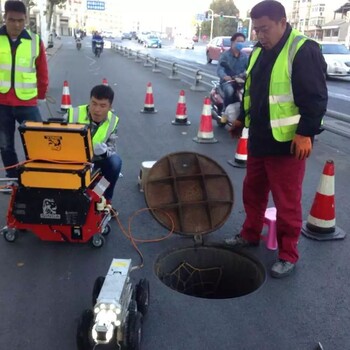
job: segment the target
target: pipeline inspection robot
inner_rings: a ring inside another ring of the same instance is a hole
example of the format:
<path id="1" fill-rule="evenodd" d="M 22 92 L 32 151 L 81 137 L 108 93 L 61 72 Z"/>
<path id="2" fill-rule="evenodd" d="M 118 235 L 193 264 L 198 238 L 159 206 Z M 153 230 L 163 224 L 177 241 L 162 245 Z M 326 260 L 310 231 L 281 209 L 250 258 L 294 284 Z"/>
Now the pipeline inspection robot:
<path id="1" fill-rule="evenodd" d="M 133 288 L 130 278 L 130 273 L 132 270 L 131 259 L 113 259 L 106 276 L 101 276 L 97 278 L 94 284 L 92 295 L 92 300 L 93 308 L 84 310 L 80 318 L 77 330 L 77 344 L 78 350 L 88 350 L 99 349 L 99 344 L 103 346 L 108 344 L 108 349 L 141 350 L 142 322 L 147 313 L 149 305 L 149 282 L 145 279 L 141 279 Z"/>

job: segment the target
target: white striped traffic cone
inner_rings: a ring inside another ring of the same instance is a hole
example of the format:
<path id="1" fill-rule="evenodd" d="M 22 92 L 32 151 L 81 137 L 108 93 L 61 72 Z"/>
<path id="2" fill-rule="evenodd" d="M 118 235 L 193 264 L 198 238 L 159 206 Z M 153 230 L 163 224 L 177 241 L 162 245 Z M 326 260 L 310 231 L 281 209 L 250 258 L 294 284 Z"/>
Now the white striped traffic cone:
<path id="1" fill-rule="evenodd" d="M 210 99 L 207 96 L 204 100 L 204 102 L 199 129 L 196 137 L 193 138 L 193 141 L 200 143 L 214 143 L 219 142 L 214 137 L 212 120 L 211 107 Z"/>
<path id="2" fill-rule="evenodd" d="M 228 160 L 229 164 L 235 167 L 242 168 L 246 168 L 247 159 L 248 157 L 247 152 L 248 146 L 247 148 L 248 140 L 248 128 L 243 128 L 242 135 L 238 141 L 235 155 L 234 160 Z"/>
<path id="3" fill-rule="evenodd" d="M 68 109 L 72 107 L 70 95 L 68 81 L 64 81 L 62 94 L 61 103 L 61 112 L 67 112 Z"/>
<path id="4" fill-rule="evenodd" d="M 143 113 L 156 113 L 157 111 L 154 106 L 154 100 L 153 95 L 152 84 L 149 82 L 147 85 L 146 95 L 145 97 L 144 106 L 143 110 L 140 111 Z"/>
<path id="5" fill-rule="evenodd" d="M 317 240 L 332 240 L 345 238 L 346 233 L 343 230 L 336 226 L 335 211 L 334 186 L 334 163 L 332 160 L 328 160 L 325 165 L 318 187 L 310 213 L 306 221 L 303 222 L 302 230 L 302 234 L 307 237 Z"/>
<path id="6" fill-rule="evenodd" d="M 181 90 L 179 96 L 176 112 L 175 120 L 172 121 L 172 124 L 175 125 L 188 125 L 192 124 L 187 120 L 187 111 L 185 95 L 185 91 L 183 90 Z"/>

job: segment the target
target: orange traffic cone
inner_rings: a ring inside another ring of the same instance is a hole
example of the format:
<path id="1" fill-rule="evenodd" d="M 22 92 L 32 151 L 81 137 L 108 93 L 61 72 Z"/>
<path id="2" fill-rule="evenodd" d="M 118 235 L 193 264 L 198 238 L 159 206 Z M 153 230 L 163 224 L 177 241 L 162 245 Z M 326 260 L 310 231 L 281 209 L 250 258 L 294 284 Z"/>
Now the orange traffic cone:
<path id="1" fill-rule="evenodd" d="M 207 96 L 204 100 L 204 103 L 201 118 L 199 129 L 196 137 L 193 138 L 193 141 L 200 143 L 214 143 L 219 142 L 214 137 L 212 120 L 210 99 Z"/>
<path id="2" fill-rule="evenodd" d="M 175 120 L 172 121 L 172 124 L 175 125 L 188 125 L 192 124 L 187 119 L 187 110 L 185 96 L 185 91 L 183 90 L 181 90 L 179 96 L 176 112 Z"/>
<path id="3" fill-rule="evenodd" d="M 334 185 L 334 163 L 332 160 L 328 160 L 325 165 L 318 187 L 310 213 L 307 220 L 303 222 L 302 233 L 306 237 L 317 240 L 332 240 L 345 238 L 346 233 L 334 224 L 336 223 L 335 216 Z"/>
<path id="4" fill-rule="evenodd" d="M 61 101 L 61 111 L 62 113 L 66 113 L 68 109 L 72 107 L 71 102 L 70 94 L 69 89 L 68 83 L 65 79 L 63 86 L 63 89 Z"/>
<path id="5" fill-rule="evenodd" d="M 108 86 L 109 85 L 107 79 L 105 78 L 102 79 L 102 84 Z"/>
<path id="6" fill-rule="evenodd" d="M 145 95 L 144 108 L 139 112 L 146 113 L 156 113 L 157 111 L 154 106 L 153 92 L 151 83 L 150 82 L 147 84 L 146 97 Z"/>
<path id="7" fill-rule="evenodd" d="M 248 130 L 247 128 L 243 128 L 242 135 L 239 140 L 237 146 L 235 156 L 233 162 L 232 160 L 228 160 L 229 164 L 235 167 L 242 168 L 246 168 L 247 158 L 248 158 L 247 154 L 248 134 Z"/>

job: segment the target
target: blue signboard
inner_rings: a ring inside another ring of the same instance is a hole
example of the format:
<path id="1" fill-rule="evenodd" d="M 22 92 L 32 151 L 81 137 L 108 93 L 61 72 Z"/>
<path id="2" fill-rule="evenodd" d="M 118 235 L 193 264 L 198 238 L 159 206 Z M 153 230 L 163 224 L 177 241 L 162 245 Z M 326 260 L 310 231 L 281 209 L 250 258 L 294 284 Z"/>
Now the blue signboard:
<path id="1" fill-rule="evenodd" d="M 99 10 L 104 11 L 105 9 L 105 2 L 103 1 L 95 1 L 87 0 L 87 9 L 90 10 Z"/>

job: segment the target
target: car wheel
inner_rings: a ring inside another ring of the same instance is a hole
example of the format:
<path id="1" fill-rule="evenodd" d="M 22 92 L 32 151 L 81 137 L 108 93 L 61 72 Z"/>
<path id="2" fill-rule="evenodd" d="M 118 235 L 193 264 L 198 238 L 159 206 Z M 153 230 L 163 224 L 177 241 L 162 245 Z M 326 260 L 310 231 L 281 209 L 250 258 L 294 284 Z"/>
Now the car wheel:
<path id="1" fill-rule="evenodd" d="M 212 61 L 212 60 L 209 55 L 209 52 L 206 53 L 207 58 L 207 62 L 209 65 Z"/>

